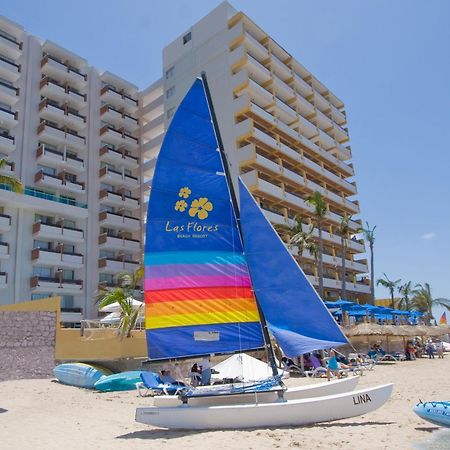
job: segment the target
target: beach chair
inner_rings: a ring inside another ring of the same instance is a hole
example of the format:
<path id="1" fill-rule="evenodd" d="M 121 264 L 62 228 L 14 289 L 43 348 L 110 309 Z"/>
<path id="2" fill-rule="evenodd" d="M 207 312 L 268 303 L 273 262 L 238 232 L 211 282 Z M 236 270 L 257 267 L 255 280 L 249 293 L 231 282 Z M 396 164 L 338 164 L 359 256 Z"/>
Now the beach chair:
<path id="1" fill-rule="evenodd" d="M 143 397 L 148 396 L 161 395 L 178 395 L 184 393 L 190 389 L 189 387 L 179 382 L 173 383 L 163 383 L 160 378 L 158 374 L 151 372 L 142 372 L 140 376 L 142 381 L 135 384 L 138 391 L 139 396 Z"/>

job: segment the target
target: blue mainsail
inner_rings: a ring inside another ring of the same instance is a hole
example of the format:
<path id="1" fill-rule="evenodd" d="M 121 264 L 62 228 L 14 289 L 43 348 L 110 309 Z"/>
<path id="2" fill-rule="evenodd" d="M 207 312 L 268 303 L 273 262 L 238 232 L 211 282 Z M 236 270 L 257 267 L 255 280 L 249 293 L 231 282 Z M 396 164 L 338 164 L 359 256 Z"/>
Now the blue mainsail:
<path id="1" fill-rule="evenodd" d="M 258 310 L 252 289 L 251 283 L 223 165 L 202 79 L 197 79 L 179 106 L 167 131 L 157 162 L 151 192 L 148 211 L 144 262 L 145 270 L 144 282 L 148 355 L 152 359 L 165 359 L 241 351 L 263 347 L 264 343 Z"/>
<path id="2" fill-rule="evenodd" d="M 302 270 L 296 262 L 241 180 L 239 180 L 240 206 L 240 218 L 246 259 L 250 272 L 254 292 L 270 329 L 285 355 L 289 357 L 294 357 L 315 350 L 348 344 L 347 339 L 306 277 Z"/>

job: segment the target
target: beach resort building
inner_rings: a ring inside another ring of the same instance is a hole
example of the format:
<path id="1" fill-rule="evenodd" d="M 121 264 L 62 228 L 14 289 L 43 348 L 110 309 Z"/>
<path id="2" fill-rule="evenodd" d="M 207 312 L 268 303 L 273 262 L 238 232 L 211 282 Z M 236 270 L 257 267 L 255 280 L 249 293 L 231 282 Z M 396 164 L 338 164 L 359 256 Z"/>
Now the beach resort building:
<path id="1" fill-rule="evenodd" d="M 23 28 L 5 18 L 0 18 L 0 157 L 9 160 L 2 172 L 19 178 L 24 186 L 23 194 L 12 193 L 5 184 L 0 187 L 0 304 L 58 295 L 62 297 L 63 321 L 77 323 L 82 316 L 91 317 L 97 314 L 93 298 L 100 284 L 111 285 L 115 274 L 125 270 L 131 271 L 139 267 L 142 258 L 141 235 L 141 206 L 140 149 L 138 109 L 138 87 L 109 72 L 102 72 L 89 65 L 85 59 L 49 41 L 44 41 L 25 32 Z"/>
<path id="2" fill-rule="evenodd" d="M 337 230 L 343 217 L 352 217 L 349 223 L 351 232 L 355 235 L 362 221 L 353 218 L 361 212 L 356 197 L 357 191 L 344 103 L 284 48 L 242 12 L 236 11 L 229 3 L 224 2 L 163 49 L 163 79 L 146 90 L 147 108 L 154 102 L 155 112 L 148 122 L 143 137 L 144 183 L 146 190 L 151 182 L 163 133 L 180 102 L 196 77 L 204 70 L 207 76 L 222 138 L 234 181 L 240 174 L 273 224 L 292 225 L 295 217 L 300 215 L 306 222 L 314 219 L 313 208 L 305 200 L 317 190 L 323 195 L 329 207 L 323 232 L 324 250 L 324 298 L 338 299 L 341 288 L 341 238 Z M 364 242 L 354 237 L 348 240 L 345 255 L 346 297 L 353 300 L 366 300 L 370 292 Z M 312 283 L 318 285 L 317 265 L 314 257 L 306 250 L 297 258 Z"/>
<path id="3" fill-rule="evenodd" d="M 329 207 L 324 230 L 324 297 L 338 298 L 341 287 L 341 240 L 337 230 L 343 216 L 352 217 L 350 228 L 354 234 L 362 223 L 356 219 L 359 209 L 344 103 L 294 57 L 248 17 L 225 1 L 162 50 L 162 77 L 143 90 L 114 74 L 97 69 L 82 57 L 52 42 L 30 35 L 20 25 L 0 16 L 0 156 L 9 162 L 1 171 L 21 179 L 24 193 L 14 193 L 5 185 L 0 185 L 0 305 L 56 295 L 62 296 L 63 323 L 78 323 L 82 317 L 91 318 L 98 312 L 93 300 L 100 285 L 112 285 L 118 272 L 135 270 L 141 264 L 149 193 L 157 157 L 166 129 L 178 105 L 197 75 L 206 72 L 234 182 L 240 174 L 272 223 L 290 225 L 297 215 L 308 221 L 313 220 L 313 208 L 305 201 L 315 190 L 322 193 Z M 347 298 L 365 300 L 370 291 L 364 243 L 355 237 L 348 241 L 345 257 Z M 305 251 L 297 258 L 313 285 L 319 284 L 314 256 Z"/>

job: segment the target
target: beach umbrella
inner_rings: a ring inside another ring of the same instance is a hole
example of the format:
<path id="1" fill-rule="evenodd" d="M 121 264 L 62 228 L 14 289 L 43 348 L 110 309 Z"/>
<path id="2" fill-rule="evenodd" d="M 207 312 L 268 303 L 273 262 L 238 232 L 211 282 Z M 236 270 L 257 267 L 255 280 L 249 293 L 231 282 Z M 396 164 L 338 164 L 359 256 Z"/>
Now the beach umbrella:
<path id="1" fill-rule="evenodd" d="M 115 302 L 114 302 L 100 309 L 99 311 L 109 313 L 120 312 L 121 309 L 119 303 Z M 144 303 L 137 300 L 128 298 L 131 300 L 131 304 L 133 308 L 138 308 L 142 306 L 143 304 Z"/>

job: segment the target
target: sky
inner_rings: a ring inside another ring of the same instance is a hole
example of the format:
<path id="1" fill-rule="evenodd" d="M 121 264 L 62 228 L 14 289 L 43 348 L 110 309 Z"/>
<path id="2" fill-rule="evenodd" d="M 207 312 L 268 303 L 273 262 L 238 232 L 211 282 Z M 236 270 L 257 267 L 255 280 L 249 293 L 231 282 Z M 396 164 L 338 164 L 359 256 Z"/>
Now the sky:
<path id="1" fill-rule="evenodd" d="M 375 257 L 375 279 L 386 273 L 390 279 L 419 283 L 430 282 L 434 297 L 450 297 L 450 175 L 449 127 L 450 81 L 450 2 L 446 0 L 423 1 L 419 0 L 289 0 L 236 0 L 230 2 L 235 8 L 244 12 L 345 102 L 362 220 L 376 226 Z M 161 50 L 221 2 L 214 0 L 152 0 L 78 0 L 74 3 L 55 0 L 0 0 L 0 13 L 23 26 L 30 33 L 55 42 L 87 59 L 91 65 L 114 73 L 144 88 L 160 77 L 162 71 Z M 378 286 L 376 296 L 388 298 L 388 291 Z"/>

